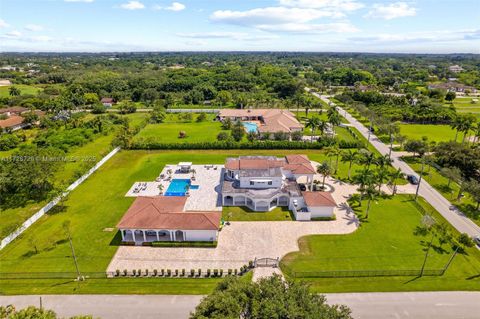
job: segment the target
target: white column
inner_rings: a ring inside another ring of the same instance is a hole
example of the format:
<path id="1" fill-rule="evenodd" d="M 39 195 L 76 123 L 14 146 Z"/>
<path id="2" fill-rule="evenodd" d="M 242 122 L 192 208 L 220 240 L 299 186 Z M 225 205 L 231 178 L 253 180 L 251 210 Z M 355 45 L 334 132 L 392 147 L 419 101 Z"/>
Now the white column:
<path id="1" fill-rule="evenodd" d="M 173 235 L 171 231 L 169 229 L 169 233 L 170 241 L 173 241 Z"/>
<path id="2" fill-rule="evenodd" d="M 136 240 L 135 235 L 135 231 L 137 230 L 133 229 L 131 231 L 133 240 L 135 243 Z"/>
<path id="3" fill-rule="evenodd" d="M 313 183 L 314 179 L 313 175 L 309 178 L 311 178 L 311 191 L 313 191 Z"/>
<path id="4" fill-rule="evenodd" d="M 157 241 L 159 241 L 159 232 L 157 229 L 156 234 Z"/>
<path id="5" fill-rule="evenodd" d="M 176 236 L 175 231 L 172 232 L 173 236 L 173 241 L 176 241 Z"/>
<path id="6" fill-rule="evenodd" d="M 256 211 L 256 201 L 252 201 L 254 202 L 254 211 Z"/>
<path id="7" fill-rule="evenodd" d="M 146 239 L 146 231 L 144 230 L 142 230 L 144 242 L 148 241 Z"/>
<path id="8" fill-rule="evenodd" d="M 122 241 L 124 241 L 125 237 L 124 239 L 125 236 L 124 235 L 124 230 L 122 229 L 120 230 L 121 232 Z"/>

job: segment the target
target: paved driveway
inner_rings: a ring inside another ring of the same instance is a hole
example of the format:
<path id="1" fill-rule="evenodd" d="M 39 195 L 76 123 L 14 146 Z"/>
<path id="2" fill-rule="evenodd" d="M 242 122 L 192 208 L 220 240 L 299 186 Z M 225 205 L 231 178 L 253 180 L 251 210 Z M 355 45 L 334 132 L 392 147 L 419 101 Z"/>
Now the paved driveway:
<path id="1" fill-rule="evenodd" d="M 316 234 L 345 234 L 353 232 L 357 229 L 359 222 L 355 215 L 346 204 L 346 200 L 351 193 L 355 192 L 356 187 L 329 178 L 327 182 L 336 187 L 333 196 L 339 205 L 335 210 L 336 220 L 332 221 L 317 221 L 299 222 L 295 221 L 261 222 L 231 222 L 231 225 L 224 227 L 219 235 L 218 247 L 214 248 L 169 248 L 130 246 L 122 246 L 118 249 L 109 266 L 107 271 L 142 269 L 184 269 L 188 270 L 193 269 L 228 269 L 238 268 L 252 260 L 263 257 L 280 258 L 290 252 L 298 250 L 298 240 L 301 236 Z"/>

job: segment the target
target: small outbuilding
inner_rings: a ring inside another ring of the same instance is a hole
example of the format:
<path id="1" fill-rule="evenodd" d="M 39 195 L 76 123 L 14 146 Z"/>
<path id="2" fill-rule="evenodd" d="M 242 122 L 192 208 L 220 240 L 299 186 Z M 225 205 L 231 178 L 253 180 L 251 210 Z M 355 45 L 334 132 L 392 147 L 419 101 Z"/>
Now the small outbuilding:
<path id="1" fill-rule="evenodd" d="M 307 210 L 310 214 L 310 219 L 317 218 L 328 218 L 334 216 L 334 210 L 337 204 L 330 192 L 316 192 L 306 191 L 302 193 L 305 205 Z"/>

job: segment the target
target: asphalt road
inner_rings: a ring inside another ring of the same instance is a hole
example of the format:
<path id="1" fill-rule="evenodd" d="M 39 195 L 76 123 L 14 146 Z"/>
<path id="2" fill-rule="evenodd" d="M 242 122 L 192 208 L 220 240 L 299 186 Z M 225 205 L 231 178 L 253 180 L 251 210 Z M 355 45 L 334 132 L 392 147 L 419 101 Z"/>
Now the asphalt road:
<path id="1" fill-rule="evenodd" d="M 399 319 L 403 318 L 428 319 L 432 318 L 439 319 L 468 319 L 479 318 L 480 310 L 480 292 L 410 292 L 406 293 L 367 293 L 327 294 L 328 302 L 332 304 L 344 304 L 350 307 L 354 318 L 359 319 L 387 319 L 392 318 Z M 42 297 L 43 308 L 54 310 L 60 317 L 67 317 L 84 314 L 89 314 L 97 318 L 147 319 L 152 318 L 161 319 L 188 318 L 189 314 L 199 302 L 202 296 L 130 295 L 48 295 Z M 0 296 L 0 305 L 14 304 L 18 310 L 31 305 L 39 306 L 40 296 Z"/>
<path id="2" fill-rule="evenodd" d="M 469 234 L 471 236 L 476 236 L 480 235 L 480 227 L 473 222 L 461 212 L 455 208 L 447 199 L 436 190 L 426 181 L 422 179 L 419 191 L 419 195 L 425 198 L 425 200 L 429 203 L 448 221 L 460 232 Z M 310 92 L 315 96 L 321 99 L 329 105 L 335 105 L 342 116 L 344 116 L 350 124 L 358 130 L 365 138 L 369 139 L 369 132 L 367 128 L 355 118 L 342 108 L 334 103 L 326 96 L 321 95 L 317 93 Z M 395 155 L 395 152 L 392 152 L 392 166 L 396 168 L 400 168 L 403 173 L 407 175 L 418 175 L 408 164 L 402 161 L 400 157 Z M 370 134 L 370 142 L 381 154 L 385 155 L 389 154 L 389 147 L 378 139 L 374 134 Z"/>

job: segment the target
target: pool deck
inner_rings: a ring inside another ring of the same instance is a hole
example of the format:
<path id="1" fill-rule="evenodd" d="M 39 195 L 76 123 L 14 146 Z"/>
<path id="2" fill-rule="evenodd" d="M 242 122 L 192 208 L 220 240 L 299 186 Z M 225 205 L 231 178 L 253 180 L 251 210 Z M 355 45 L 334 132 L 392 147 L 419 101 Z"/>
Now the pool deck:
<path id="1" fill-rule="evenodd" d="M 198 185 L 199 189 L 190 189 L 188 197 L 185 206 L 185 211 L 222 211 L 220 191 L 224 166 L 222 165 L 192 165 L 192 169 L 196 170 L 195 179 L 191 184 Z M 170 185 L 172 179 L 190 179 L 193 173 L 182 173 L 176 164 L 165 166 L 159 176 L 163 174 L 166 178 L 162 179 L 157 179 L 157 181 L 143 182 L 138 182 L 134 183 L 125 196 L 127 197 L 148 196 L 159 196 L 158 186 L 163 184 L 163 190 L 165 193 Z M 140 183 L 146 183 L 146 189 L 140 191 L 135 193 L 134 190 Z M 172 170 L 171 180 L 168 179 L 167 170 Z"/>

